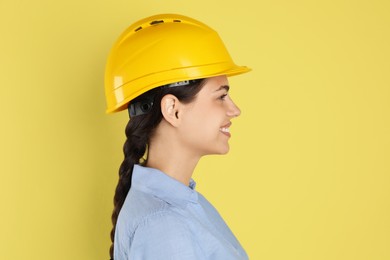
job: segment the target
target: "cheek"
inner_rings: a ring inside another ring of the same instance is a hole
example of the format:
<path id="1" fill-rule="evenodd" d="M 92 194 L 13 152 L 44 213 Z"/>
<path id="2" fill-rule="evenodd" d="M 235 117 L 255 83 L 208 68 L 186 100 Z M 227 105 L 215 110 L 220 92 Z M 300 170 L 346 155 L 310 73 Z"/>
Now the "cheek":
<path id="1" fill-rule="evenodd" d="M 210 121 L 207 115 L 208 114 L 198 113 L 193 113 L 187 118 L 186 118 L 184 130 L 194 138 L 202 134 L 206 129 L 210 127 L 211 119 Z"/>
<path id="2" fill-rule="evenodd" d="M 181 129 L 181 133 L 188 138 L 197 139 L 201 136 L 203 135 L 204 130 L 206 130 L 210 125 L 211 121 L 207 114 L 207 111 L 206 111 L 202 109 L 198 109 L 186 113 L 183 117 L 182 122 Z"/>
<path id="3" fill-rule="evenodd" d="M 191 140 L 193 144 L 203 145 L 208 143 L 214 140 L 218 137 L 219 133 L 219 127 L 221 119 L 219 119 L 214 113 L 210 113 L 210 109 L 209 111 L 203 111 L 200 113 L 193 113 L 189 119 L 187 120 L 185 129 L 187 138 Z"/>

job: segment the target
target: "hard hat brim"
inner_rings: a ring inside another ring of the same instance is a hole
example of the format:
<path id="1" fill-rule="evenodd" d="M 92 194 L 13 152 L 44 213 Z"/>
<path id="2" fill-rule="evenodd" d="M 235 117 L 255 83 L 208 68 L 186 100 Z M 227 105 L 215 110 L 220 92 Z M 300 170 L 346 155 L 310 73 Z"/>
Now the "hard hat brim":
<path id="1" fill-rule="evenodd" d="M 193 68 L 195 67 L 182 68 L 175 70 L 166 71 L 161 73 L 150 74 L 145 77 L 139 78 L 131 82 L 128 82 L 124 84 L 119 88 L 110 93 L 106 93 L 106 95 L 112 95 L 112 98 L 116 100 L 116 105 L 107 109 L 106 112 L 108 114 L 116 112 L 127 109 L 128 103 L 133 99 L 154 88 L 168 84 L 185 80 L 191 80 L 203 78 L 209 78 L 217 76 L 225 75 L 229 77 L 242 74 L 251 71 L 251 69 L 245 66 L 239 66 L 235 65 L 229 68 L 222 69 L 224 64 L 211 64 L 204 66 Z M 124 91 L 128 88 L 123 87 L 128 84 L 138 85 L 139 87 L 137 92 L 127 93 Z M 166 80 L 158 82 L 149 79 L 152 78 L 164 78 Z M 218 67 L 219 69 L 218 73 L 214 70 L 213 74 L 209 71 Z M 147 82 L 156 82 L 155 84 L 148 85 L 144 84 Z M 183 74 L 179 78 L 178 74 Z M 160 74 L 165 74 L 163 76 Z M 177 71 L 180 70 L 180 73 Z"/>

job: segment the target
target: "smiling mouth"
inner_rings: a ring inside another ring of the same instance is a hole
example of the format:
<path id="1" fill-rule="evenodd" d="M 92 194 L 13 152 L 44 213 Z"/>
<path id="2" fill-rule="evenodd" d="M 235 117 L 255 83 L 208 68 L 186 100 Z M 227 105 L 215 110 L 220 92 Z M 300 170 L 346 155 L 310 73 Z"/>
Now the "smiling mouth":
<path id="1" fill-rule="evenodd" d="M 220 131 L 221 132 L 227 136 L 229 137 L 231 136 L 229 127 L 231 126 L 231 122 L 229 122 L 229 123 L 224 126 L 223 126 L 219 129 Z"/>
<path id="2" fill-rule="evenodd" d="M 223 127 L 219 129 L 221 130 L 219 131 L 226 133 L 230 133 L 230 129 L 225 127 Z"/>

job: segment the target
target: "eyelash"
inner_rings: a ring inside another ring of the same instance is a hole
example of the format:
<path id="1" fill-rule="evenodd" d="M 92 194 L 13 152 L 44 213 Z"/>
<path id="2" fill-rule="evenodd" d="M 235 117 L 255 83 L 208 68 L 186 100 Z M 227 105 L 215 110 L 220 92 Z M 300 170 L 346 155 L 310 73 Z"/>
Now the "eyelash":
<path id="1" fill-rule="evenodd" d="M 222 95 L 218 98 L 221 100 L 225 100 L 225 98 L 229 95 L 226 93 Z"/>

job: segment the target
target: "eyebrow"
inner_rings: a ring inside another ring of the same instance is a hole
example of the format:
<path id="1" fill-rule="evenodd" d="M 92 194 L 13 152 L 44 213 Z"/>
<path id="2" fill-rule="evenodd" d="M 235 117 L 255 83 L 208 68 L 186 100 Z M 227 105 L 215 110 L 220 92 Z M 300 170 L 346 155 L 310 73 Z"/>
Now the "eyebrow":
<path id="1" fill-rule="evenodd" d="M 223 85 L 221 86 L 217 89 L 214 91 L 217 92 L 224 89 L 225 90 L 228 92 L 230 88 L 228 85 Z"/>

